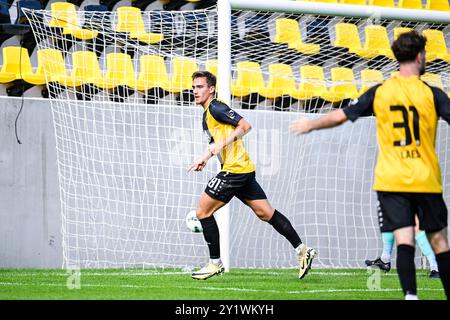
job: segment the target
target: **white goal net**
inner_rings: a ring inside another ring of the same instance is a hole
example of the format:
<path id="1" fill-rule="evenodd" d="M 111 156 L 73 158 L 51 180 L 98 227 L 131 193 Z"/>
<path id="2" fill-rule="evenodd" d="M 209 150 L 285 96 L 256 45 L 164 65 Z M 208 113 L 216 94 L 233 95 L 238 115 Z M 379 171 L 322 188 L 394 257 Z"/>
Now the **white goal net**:
<path id="1" fill-rule="evenodd" d="M 217 13 L 215 8 L 192 11 L 141 11 L 136 8 L 122 7 L 112 12 L 75 10 L 71 6 L 44 11 L 27 11 L 38 45 L 38 63 L 45 76 L 52 109 L 57 146 L 65 265 L 85 268 L 124 267 L 181 267 L 202 265 L 209 255 L 202 234 L 189 231 L 185 223 L 186 214 L 195 208 L 208 180 L 217 172 L 217 162 L 211 160 L 204 172 L 188 174 L 186 168 L 207 148 L 201 127 L 202 108 L 194 104 L 191 88 L 191 73 L 197 70 L 207 70 L 217 74 L 218 36 Z M 369 87 L 391 76 L 398 69 L 389 47 L 395 37 L 409 28 L 421 31 L 430 38 L 426 81 L 449 92 L 450 56 L 441 47 L 448 41 L 449 25 L 445 24 L 344 16 L 262 11 L 233 10 L 231 17 L 231 105 L 252 124 L 253 130 L 243 139 L 251 158 L 255 162 L 257 178 L 273 206 L 288 217 L 304 242 L 318 250 L 317 267 L 363 267 L 365 259 L 380 255 L 381 243 L 376 211 L 376 194 L 372 191 L 373 173 L 376 156 L 375 120 L 372 116 L 336 129 L 319 132 L 303 137 L 292 136 L 288 131 L 288 124 L 301 115 L 310 117 L 343 106 Z M 289 243 L 236 199 L 230 203 L 230 267 L 284 268 L 296 266 L 295 252 Z M 440 124 L 437 143 L 442 168 L 446 200 L 449 204 L 449 132 L 446 124 Z"/>

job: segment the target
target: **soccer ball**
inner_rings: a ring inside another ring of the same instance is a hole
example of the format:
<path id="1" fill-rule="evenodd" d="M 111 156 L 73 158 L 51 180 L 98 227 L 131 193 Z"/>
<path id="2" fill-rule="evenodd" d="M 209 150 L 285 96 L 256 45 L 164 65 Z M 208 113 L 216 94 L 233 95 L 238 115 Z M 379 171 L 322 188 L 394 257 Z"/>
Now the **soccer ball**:
<path id="1" fill-rule="evenodd" d="M 194 210 L 193 210 L 189 212 L 186 217 L 186 224 L 189 230 L 193 231 L 191 232 L 199 233 L 203 231 L 201 224 L 196 215 L 196 211 Z"/>

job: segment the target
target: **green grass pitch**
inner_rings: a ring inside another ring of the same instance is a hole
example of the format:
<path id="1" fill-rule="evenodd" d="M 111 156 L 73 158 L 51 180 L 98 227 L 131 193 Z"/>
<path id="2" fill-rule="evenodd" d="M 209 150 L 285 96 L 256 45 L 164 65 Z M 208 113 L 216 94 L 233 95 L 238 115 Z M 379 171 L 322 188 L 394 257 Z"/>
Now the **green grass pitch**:
<path id="1" fill-rule="evenodd" d="M 68 274 L 66 270 L 60 269 L 0 269 L 0 299 L 93 299 L 98 300 L 103 299 L 194 300 L 335 300 L 356 300 L 403 299 L 396 270 L 391 270 L 388 274 L 381 273 L 378 290 L 368 290 L 368 280 L 374 273 L 364 269 L 312 269 L 304 279 L 298 280 L 296 269 L 234 269 L 222 276 L 215 276 L 205 281 L 193 280 L 188 273 L 175 269 L 167 269 L 160 271 L 149 269 L 100 269 L 81 269 L 79 280 L 79 289 L 75 288 L 78 284 Z M 418 295 L 420 299 L 444 300 L 445 298 L 440 279 L 428 279 L 428 270 L 418 269 L 417 274 Z"/>

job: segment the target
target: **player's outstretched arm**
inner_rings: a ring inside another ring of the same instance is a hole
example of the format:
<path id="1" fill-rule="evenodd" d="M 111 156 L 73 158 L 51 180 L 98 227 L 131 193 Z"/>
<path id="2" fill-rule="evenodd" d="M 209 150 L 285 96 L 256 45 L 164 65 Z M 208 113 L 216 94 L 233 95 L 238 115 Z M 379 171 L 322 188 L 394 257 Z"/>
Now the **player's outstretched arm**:
<path id="1" fill-rule="evenodd" d="M 348 119 L 346 115 L 342 109 L 338 109 L 340 110 L 335 110 L 327 114 L 316 119 L 308 119 L 303 117 L 296 120 L 292 122 L 289 126 L 289 131 L 297 135 L 301 134 L 305 134 L 310 132 L 314 130 L 318 130 L 326 128 L 331 128 L 342 124 Z"/>
<path id="2" fill-rule="evenodd" d="M 248 122 L 243 118 L 241 119 L 240 119 L 237 125 L 231 134 L 222 141 L 221 141 L 217 143 L 209 145 L 209 149 L 213 155 L 216 155 L 220 153 L 222 149 L 223 149 L 229 145 L 249 132 L 252 128 L 249 122 Z"/>

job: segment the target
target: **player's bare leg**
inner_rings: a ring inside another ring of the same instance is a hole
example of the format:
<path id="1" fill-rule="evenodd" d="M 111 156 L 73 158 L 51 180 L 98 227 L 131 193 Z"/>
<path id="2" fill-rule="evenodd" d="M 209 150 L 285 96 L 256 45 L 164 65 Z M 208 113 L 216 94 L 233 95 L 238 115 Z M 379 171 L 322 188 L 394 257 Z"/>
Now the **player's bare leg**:
<path id="1" fill-rule="evenodd" d="M 425 232 L 419 228 L 420 224 L 419 220 L 417 215 L 415 215 L 415 226 L 414 230 L 415 234 L 415 238 L 417 245 L 421 251 L 428 261 L 430 266 L 430 270 L 429 277 L 438 279 L 440 276 L 438 270 L 437 262 L 431 245 L 429 241 Z"/>
<path id="2" fill-rule="evenodd" d="M 213 214 L 226 204 L 224 202 L 214 199 L 204 192 L 202 192 L 196 212 L 198 218 L 202 225 L 204 238 L 208 245 L 210 256 L 210 260 L 207 265 L 199 270 L 192 273 L 192 279 L 205 280 L 215 275 L 223 274 L 224 270 L 224 267 L 220 259 L 219 230 Z"/>
<path id="3" fill-rule="evenodd" d="M 437 232 L 433 232 L 427 233 L 427 236 L 435 254 L 441 280 L 448 300 L 450 298 L 450 253 L 449 249 L 447 231 L 447 227 Z"/>
<path id="4" fill-rule="evenodd" d="M 310 248 L 303 244 L 300 238 L 290 222 L 285 216 L 278 211 L 274 210 L 267 199 L 260 199 L 258 200 L 244 200 L 245 204 L 249 206 L 260 219 L 269 223 L 282 235 L 287 239 L 295 249 L 298 255 L 299 269 L 299 278 L 302 279 L 308 272 L 311 266 L 313 260 L 316 255 L 316 251 L 314 249 Z"/>

